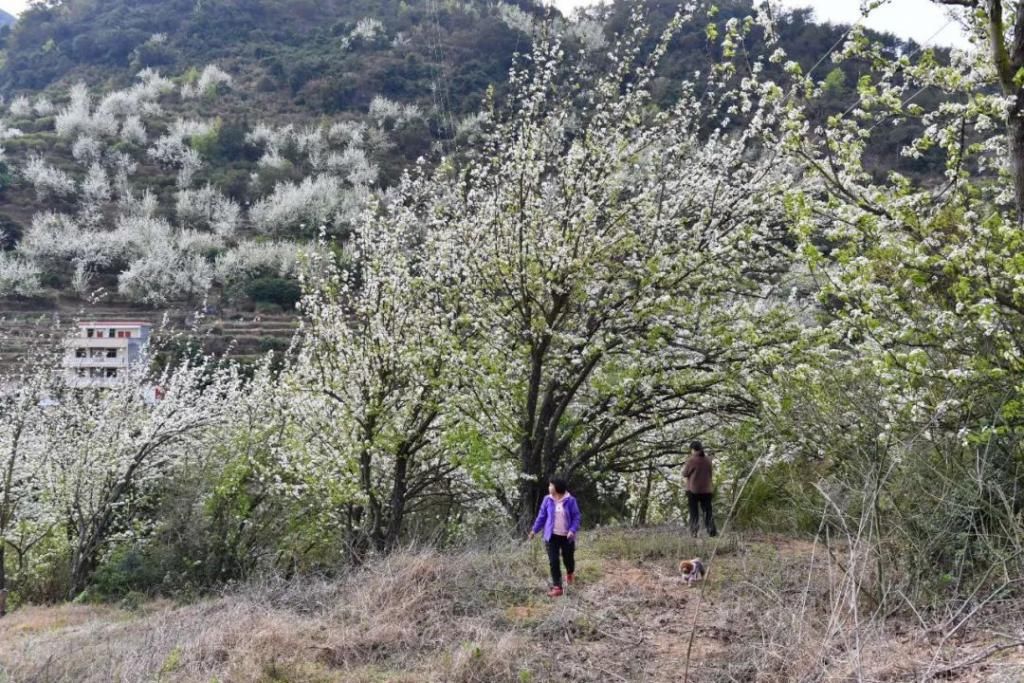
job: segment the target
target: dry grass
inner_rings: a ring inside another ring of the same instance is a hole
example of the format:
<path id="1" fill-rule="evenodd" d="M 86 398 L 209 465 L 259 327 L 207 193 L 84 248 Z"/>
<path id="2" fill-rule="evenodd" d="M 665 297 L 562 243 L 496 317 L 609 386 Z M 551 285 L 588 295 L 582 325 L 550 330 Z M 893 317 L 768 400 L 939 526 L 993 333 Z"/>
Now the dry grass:
<path id="1" fill-rule="evenodd" d="M 20 609 L 0 622 L 0 681 L 247 681 L 440 681 L 680 681 L 688 650 L 691 681 L 903 681 L 928 679 L 1014 681 L 1024 678 L 1022 648 L 988 651 L 1012 640 L 1024 617 L 1021 605 L 1003 605 L 947 639 L 907 617 L 874 618 L 851 592 L 851 584 L 815 543 L 770 537 L 736 537 L 722 542 L 707 582 L 688 587 L 677 578 L 673 565 L 683 556 L 710 556 L 710 544 L 688 540 L 676 529 L 643 532 L 607 532 L 585 536 L 580 547 L 580 584 L 557 602 L 546 599 L 544 557 L 538 547 L 511 546 L 447 555 L 427 551 L 396 554 L 339 580 L 265 581 L 220 598 L 191 605 L 151 604 L 137 612 L 82 605 Z M 942 670 L 987 653 L 988 657 L 946 673 Z"/>

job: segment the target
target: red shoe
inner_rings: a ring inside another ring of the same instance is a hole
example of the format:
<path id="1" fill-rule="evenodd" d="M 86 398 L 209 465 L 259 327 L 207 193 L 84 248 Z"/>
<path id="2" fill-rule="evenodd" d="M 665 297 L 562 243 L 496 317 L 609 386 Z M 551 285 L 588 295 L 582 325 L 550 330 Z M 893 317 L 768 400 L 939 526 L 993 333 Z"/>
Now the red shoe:
<path id="1" fill-rule="evenodd" d="M 547 596 L 553 598 L 558 597 L 563 595 L 563 589 L 558 586 L 553 586 L 548 592 Z"/>
<path id="2" fill-rule="evenodd" d="M 575 580 L 575 574 L 573 573 L 568 573 L 566 577 L 566 579 L 567 583 L 571 585 L 574 584 Z"/>

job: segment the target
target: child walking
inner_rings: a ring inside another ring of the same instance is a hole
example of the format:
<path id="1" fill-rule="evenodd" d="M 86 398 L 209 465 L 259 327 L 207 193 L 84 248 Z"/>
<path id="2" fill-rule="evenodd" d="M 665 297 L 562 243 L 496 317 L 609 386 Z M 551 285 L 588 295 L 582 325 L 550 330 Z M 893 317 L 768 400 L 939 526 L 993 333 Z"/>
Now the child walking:
<path id="1" fill-rule="evenodd" d="M 574 559 L 575 539 L 580 523 L 580 513 L 576 500 L 568 491 L 565 479 L 555 477 L 550 480 L 548 489 L 549 493 L 542 501 L 538 515 L 529 534 L 530 539 L 542 529 L 548 555 L 552 580 L 552 587 L 548 593 L 549 597 L 557 597 L 563 594 L 560 554 L 567 572 L 566 579 L 569 584 L 574 582 L 575 564 Z"/>

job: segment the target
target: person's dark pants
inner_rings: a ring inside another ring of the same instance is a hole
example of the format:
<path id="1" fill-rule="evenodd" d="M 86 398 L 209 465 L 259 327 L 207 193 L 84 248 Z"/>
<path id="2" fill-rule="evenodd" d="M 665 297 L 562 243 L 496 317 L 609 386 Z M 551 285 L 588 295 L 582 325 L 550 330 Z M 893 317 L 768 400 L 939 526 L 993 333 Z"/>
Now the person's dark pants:
<path id="1" fill-rule="evenodd" d="M 697 536 L 699 529 L 699 514 L 703 512 L 704 524 L 709 536 L 713 537 L 717 535 L 717 531 L 714 522 L 712 510 L 712 493 L 702 494 L 687 492 L 687 499 L 689 510 L 689 526 L 691 534 Z"/>
<path id="2" fill-rule="evenodd" d="M 549 561 L 553 586 L 562 587 L 562 578 L 559 555 L 560 553 L 565 565 L 567 573 L 574 573 L 575 569 L 574 554 L 575 546 L 575 542 L 567 537 L 553 534 L 546 545 Z"/>

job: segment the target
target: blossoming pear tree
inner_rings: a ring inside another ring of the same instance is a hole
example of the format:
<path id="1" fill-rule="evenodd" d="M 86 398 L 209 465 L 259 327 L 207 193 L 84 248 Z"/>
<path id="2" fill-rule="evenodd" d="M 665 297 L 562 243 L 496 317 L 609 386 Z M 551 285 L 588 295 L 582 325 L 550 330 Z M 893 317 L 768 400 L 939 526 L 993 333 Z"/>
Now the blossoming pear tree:
<path id="1" fill-rule="evenodd" d="M 641 49 L 646 36 L 639 16 L 611 52 L 603 74 L 585 60 L 570 65 L 557 35 L 542 35 L 512 73 L 507 111 L 492 105 L 493 127 L 465 162 L 449 161 L 427 179 L 403 186 L 401 202 L 415 213 L 428 259 L 423 269 L 454 326 L 452 369 L 459 373 L 458 390 L 446 400 L 445 443 L 474 467 L 473 474 L 523 525 L 533 516 L 549 477 L 559 471 L 597 477 L 655 459 L 673 463 L 681 457 L 680 426 L 751 412 L 756 406 L 749 388 L 759 372 L 793 339 L 786 283 L 791 249 L 782 198 L 792 179 L 779 134 L 788 105 L 784 89 L 764 76 L 763 62 L 736 69 L 734 49 L 714 71 L 680 85 L 678 103 L 663 112 L 652 106 L 648 90 L 658 62 L 683 18 L 679 16 L 648 55 Z M 756 23 L 731 22 L 724 38 L 735 42 Z"/>
<path id="2" fill-rule="evenodd" d="M 70 544 L 69 592 L 72 597 L 82 591 L 108 544 L 116 534 L 132 533 L 138 517 L 137 500 L 152 486 L 189 459 L 201 457 L 231 413 L 241 387 L 236 368 L 207 361 L 185 360 L 154 377 L 142 363 L 119 376 L 116 382 L 102 388 L 83 388 L 69 384 L 51 398 L 37 427 L 43 467 L 44 495 L 68 529 Z M 153 392 L 154 386 L 160 388 L 158 399 Z"/>

